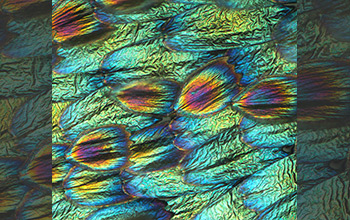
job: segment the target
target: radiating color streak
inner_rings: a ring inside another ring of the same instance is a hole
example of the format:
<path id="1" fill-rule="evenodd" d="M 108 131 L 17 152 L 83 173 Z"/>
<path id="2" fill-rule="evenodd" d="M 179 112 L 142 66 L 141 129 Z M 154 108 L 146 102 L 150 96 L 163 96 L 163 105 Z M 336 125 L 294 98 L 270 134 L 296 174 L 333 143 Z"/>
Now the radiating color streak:
<path id="1" fill-rule="evenodd" d="M 117 99 L 124 105 L 130 109 L 134 111 L 144 113 L 161 114 L 165 114 L 170 113 L 173 109 L 174 102 L 178 94 L 180 87 L 175 81 L 163 80 L 156 81 L 152 81 L 136 81 L 127 85 L 119 90 L 115 91 Z"/>
<path id="2" fill-rule="evenodd" d="M 82 2 L 83 3 L 71 1 L 65 5 L 53 11 L 52 20 L 53 37 L 55 41 L 60 42 L 72 39 L 72 38 L 81 36 L 91 34 L 98 31 L 101 31 L 105 26 L 103 25 L 94 17 L 92 8 L 89 4 Z"/>
<path id="3" fill-rule="evenodd" d="M 136 14 L 137 12 L 141 12 L 146 10 L 148 9 L 153 5 L 163 0 L 94 0 L 95 3 L 101 8 L 105 7 L 109 9 L 110 10 L 106 10 L 107 13 L 114 14 L 112 13 L 119 14 Z"/>
<path id="4" fill-rule="evenodd" d="M 29 6 L 33 6 L 38 5 L 41 3 L 45 3 L 46 1 L 50 5 L 49 1 L 45 0 L 5 0 L 2 5 L 2 10 L 3 10 L 10 13 L 14 13 L 20 11 Z"/>
<path id="5" fill-rule="evenodd" d="M 95 170 L 105 170 L 116 169 L 124 165 L 127 161 L 128 147 L 130 143 L 129 139 L 129 135 L 126 131 L 119 127 L 115 126 L 109 127 L 103 127 L 95 129 L 81 136 L 67 154 L 67 158 Z"/>
<path id="6" fill-rule="evenodd" d="M 296 117 L 296 81 L 295 77 L 271 77 L 263 80 L 257 83 L 246 90 L 233 99 L 233 107 L 238 109 L 254 118 L 259 119 L 286 119 Z"/>
<path id="7" fill-rule="evenodd" d="M 100 3 L 110 7 L 117 7 L 121 10 L 126 9 L 133 6 L 133 5 L 142 4 L 142 3 L 147 1 L 143 0 L 136 0 L 138 1 L 132 0 L 96 0 L 97 3 Z"/>
<path id="8" fill-rule="evenodd" d="M 227 63 L 227 59 L 225 58 L 213 62 L 202 68 L 190 76 L 187 82 L 183 88 L 180 97 L 176 106 L 176 110 L 180 113 L 199 115 L 213 113 L 225 108 L 230 99 L 238 92 L 237 84 L 239 84 L 240 75 L 235 74 L 234 68 L 235 67 Z"/>
<path id="9" fill-rule="evenodd" d="M 119 203 L 124 202 L 132 198 L 129 195 L 125 194 L 122 188 L 122 182 L 119 176 L 119 172 L 100 172 L 88 170 L 85 170 L 79 167 L 73 167 L 64 181 L 63 185 L 65 190 L 65 195 L 74 202 L 80 205 L 89 206 L 99 206 Z"/>
<path id="10" fill-rule="evenodd" d="M 51 164 L 52 156 L 51 145 L 46 145 L 37 153 L 23 173 L 23 178 L 29 178 L 36 183 L 47 187 L 51 187 L 51 175 L 52 177 L 51 168 Z"/>
<path id="11" fill-rule="evenodd" d="M 350 63 L 340 60 L 314 60 L 308 62 L 302 63 L 298 67 L 298 122 L 320 122 L 333 123 L 337 120 L 342 120 L 341 123 L 346 123 L 344 119 L 350 115 L 349 111 L 350 105 L 350 82 L 349 78 L 350 68 Z"/>

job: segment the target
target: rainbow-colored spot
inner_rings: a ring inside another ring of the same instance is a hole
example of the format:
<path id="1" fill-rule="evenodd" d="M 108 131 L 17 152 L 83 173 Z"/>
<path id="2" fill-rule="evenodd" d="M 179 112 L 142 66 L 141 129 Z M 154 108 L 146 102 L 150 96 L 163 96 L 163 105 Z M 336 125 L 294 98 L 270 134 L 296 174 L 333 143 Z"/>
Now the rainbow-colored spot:
<path id="1" fill-rule="evenodd" d="M 3 10 L 10 13 L 15 13 L 31 6 L 37 6 L 44 3 L 48 3 L 49 7 L 50 6 L 50 2 L 46 0 L 5 0 L 2 5 L 2 10 Z"/>
<path id="2" fill-rule="evenodd" d="M 27 167 L 23 172 L 23 179 L 27 179 L 28 178 L 38 184 L 43 186 L 50 187 L 51 187 L 51 163 L 52 157 L 51 144 L 44 146 L 34 157 Z"/>
<path id="3" fill-rule="evenodd" d="M 226 107 L 227 103 L 231 100 L 232 97 L 238 93 L 239 89 L 237 86 L 241 77 L 234 72 L 234 66 L 227 63 L 227 58 L 223 58 L 215 61 L 207 65 L 196 72 L 189 78 L 182 91 L 180 97 L 176 106 L 176 110 L 180 113 L 199 115 L 207 114 L 216 112 Z"/>
<path id="4" fill-rule="evenodd" d="M 248 88 L 240 94 L 236 96 L 233 100 L 233 107 L 238 109 L 254 118 L 259 119 L 283 119 L 294 118 L 296 115 L 296 103 L 297 93 L 296 82 L 296 78 L 292 76 L 284 77 L 273 77 L 265 79 L 259 82 Z"/>
<path id="5" fill-rule="evenodd" d="M 129 134 L 121 128 L 116 126 L 112 126 L 108 127 L 103 127 L 95 129 L 81 136 L 67 154 L 67 158 L 72 161 L 88 167 L 94 170 L 108 170 L 115 169 L 119 168 L 125 164 L 127 160 L 128 148 L 130 143 L 129 138 Z"/>
<path id="6" fill-rule="evenodd" d="M 129 7 L 135 4 L 134 2 L 138 3 L 143 2 L 145 1 L 143 0 L 134 1 L 130 0 L 98 0 L 95 2 L 102 4 L 106 6 L 113 7 L 118 7 L 118 9 L 121 9 Z"/>
<path id="7" fill-rule="evenodd" d="M 127 85 L 119 90 L 116 90 L 116 96 L 119 101 L 125 106 L 130 109 L 137 112 L 153 114 L 165 114 L 170 113 L 173 109 L 173 104 L 178 94 L 180 88 L 178 84 L 174 81 L 164 80 L 159 80 L 157 81 L 136 81 L 132 83 Z"/>
<path id="8" fill-rule="evenodd" d="M 58 42 L 61 42 L 73 39 L 74 38 L 89 35 L 102 30 L 106 27 L 94 17 L 93 12 L 93 8 L 89 4 L 84 2 L 68 1 L 66 4 L 53 10 L 52 19 L 53 39 Z"/>
<path id="9" fill-rule="evenodd" d="M 143 11 L 147 9 L 151 6 L 158 2 L 162 1 L 160 0 L 94 0 L 94 3 L 100 7 L 106 7 L 111 9 L 113 9 L 108 11 L 114 13 L 115 12 L 118 14 L 133 14 L 137 12 Z"/>
<path id="10" fill-rule="evenodd" d="M 348 110 L 350 106 L 350 79 L 349 81 L 350 66 L 348 62 L 340 60 L 327 61 L 323 60 L 314 60 L 302 63 L 298 67 L 298 122 L 324 122 L 328 124 L 337 122 L 344 123 L 350 114 Z"/>

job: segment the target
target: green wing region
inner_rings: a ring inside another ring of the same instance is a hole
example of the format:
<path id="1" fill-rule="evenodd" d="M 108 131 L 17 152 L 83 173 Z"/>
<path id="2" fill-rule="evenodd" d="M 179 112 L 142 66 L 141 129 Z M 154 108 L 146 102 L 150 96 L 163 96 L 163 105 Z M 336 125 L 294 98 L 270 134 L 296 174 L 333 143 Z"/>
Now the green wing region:
<path id="1" fill-rule="evenodd" d="M 261 219 L 296 219 L 296 142 L 297 52 L 296 2 L 290 1 L 256 0 L 252 1 L 186 0 L 119 1 L 115 0 L 73 1 L 58 0 L 53 3 L 52 29 L 54 50 L 52 71 L 53 175 L 53 219 L 78 219 L 159 220 L 174 219 L 217 220 Z"/>

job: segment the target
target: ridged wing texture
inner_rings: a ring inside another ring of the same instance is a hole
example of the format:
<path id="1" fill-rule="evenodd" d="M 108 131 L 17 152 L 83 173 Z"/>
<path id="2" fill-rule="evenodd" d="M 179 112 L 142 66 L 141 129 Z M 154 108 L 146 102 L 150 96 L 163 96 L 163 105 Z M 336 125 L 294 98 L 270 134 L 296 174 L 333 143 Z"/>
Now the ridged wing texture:
<path id="1" fill-rule="evenodd" d="M 53 90 L 53 124 L 54 160 L 53 219 L 127 219 L 131 220 L 184 219 L 218 220 L 239 219 L 292 219 L 296 216 L 295 203 L 296 184 L 295 169 L 296 122 L 296 40 L 295 10 L 292 2 L 263 0 L 247 1 L 196 0 L 144 1 L 95 0 L 91 1 L 58 1 L 53 4 L 54 23 Z"/>
<path id="2" fill-rule="evenodd" d="M 299 6 L 303 9 L 298 16 L 298 30 L 302 30 L 298 37 L 298 142 L 297 164 L 298 180 L 298 189 L 297 204 L 298 218 L 305 219 L 349 219 L 350 215 L 348 210 L 349 202 L 346 198 L 349 194 L 349 131 L 349 102 L 350 98 L 349 89 L 349 63 L 350 57 L 348 31 L 349 5 L 347 1 L 339 0 L 334 1 L 323 0 L 319 1 L 301 1 Z M 325 51 L 321 48 L 330 48 Z M 306 30 L 306 26 L 311 28 Z"/>
<path id="3" fill-rule="evenodd" d="M 51 204 L 51 191 L 52 187 L 51 176 L 51 160 L 52 156 L 51 141 L 52 130 L 51 119 L 51 53 L 52 49 L 51 34 L 51 2 L 44 0 L 31 0 L 27 1 L 17 0 L 3 0 L 0 4 L 0 125 L 0 219 L 8 220 L 17 219 L 51 219 L 52 215 Z"/>

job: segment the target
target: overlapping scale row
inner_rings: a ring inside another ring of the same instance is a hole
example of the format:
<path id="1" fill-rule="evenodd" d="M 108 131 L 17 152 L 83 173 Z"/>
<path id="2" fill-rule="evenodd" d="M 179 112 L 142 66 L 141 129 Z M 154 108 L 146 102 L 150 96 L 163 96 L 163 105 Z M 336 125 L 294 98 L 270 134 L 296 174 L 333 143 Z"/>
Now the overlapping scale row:
<path id="1" fill-rule="evenodd" d="M 51 193 L 47 192 L 43 193 L 34 189 L 26 193 L 22 202 L 18 208 L 16 214 L 17 218 L 22 219 L 38 219 L 42 220 L 47 219 L 52 219 L 51 202 Z"/>
<path id="2" fill-rule="evenodd" d="M 115 218 L 123 220 L 139 219 L 146 220 L 167 220 L 172 218 L 172 214 L 168 212 L 163 210 L 165 205 L 163 203 L 152 200 L 138 199 L 126 204 L 123 204 L 119 206 L 109 207 L 101 209 L 91 215 L 86 219 L 91 220 L 97 220 L 101 219 L 106 220 L 111 219 L 115 219 Z"/>
<path id="3" fill-rule="evenodd" d="M 162 32 L 157 28 L 158 24 L 156 23 L 148 23 L 141 26 L 148 27 L 147 32 L 138 33 L 137 43 L 117 49 L 105 56 L 101 64 L 101 70 L 106 77 L 105 80 L 107 85 L 119 85 L 122 83 L 129 83 L 133 80 L 141 79 L 142 80 L 151 79 L 156 80 L 161 76 L 167 79 L 172 79 L 178 82 L 183 82 L 191 72 L 202 66 L 203 63 L 208 62 L 216 58 L 221 57 L 221 55 L 209 52 L 199 52 L 170 51 L 164 46 L 161 39 L 154 39 L 162 35 Z M 132 29 L 134 25 L 128 24 L 126 28 Z M 145 36 L 150 40 L 144 42 Z M 120 34 L 122 35 L 127 33 L 121 32 Z M 125 32 L 132 31 L 127 29 Z"/>
<path id="4" fill-rule="evenodd" d="M 348 19 L 349 5 L 347 1 L 339 0 L 331 1 L 312 1 L 298 16 L 298 30 L 302 30 L 298 36 L 298 83 L 298 162 L 297 166 L 298 178 L 298 194 L 297 198 L 298 212 L 298 219 L 313 218 L 320 218 L 345 219 L 349 218 L 349 213 L 342 207 L 347 207 L 349 203 L 343 196 L 348 194 L 348 181 L 343 178 L 349 175 L 349 104 L 350 96 L 349 91 L 349 50 L 349 28 Z M 329 48 L 323 51 L 318 48 Z M 316 28 L 321 32 L 313 32 Z M 310 26 L 312 30 L 305 28 Z"/>
<path id="5" fill-rule="evenodd" d="M 277 149 L 260 149 L 262 150 L 253 149 L 243 143 L 239 142 L 238 129 L 234 129 L 236 130 L 224 132 L 211 139 L 211 140 L 187 154 L 181 162 L 181 167 L 184 172 L 184 177 L 185 181 L 194 184 L 204 185 L 213 184 L 217 184 L 223 182 L 229 182 L 236 181 L 261 169 L 266 166 L 270 165 L 274 161 L 276 161 L 286 156 L 287 154 Z M 211 155 L 216 155 L 215 157 L 211 157 Z"/>
<path id="6" fill-rule="evenodd" d="M 73 167 L 65 179 L 63 184 L 65 191 L 65 195 L 69 198 L 74 202 L 81 205 L 92 206 L 100 206 L 107 205 L 124 202 L 131 197 L 124 193 L 122 186 L 122 181 L 119 175 L 119 172 L 100 172 L 85 170 L 79 167 Z"/>
<path id="7" fill-rule="evenodd" d="M 49 89 L 50 85 L 51 42 L 47 40 L 51 35 L 46 32 L 49 28 L 50 20 L 46 16 L 50 14 L 49 10 L 41 11 L 41 6 L 50 5 L 49 1 L 2 1 L 0 5 L 0 30 L 1 34 L 0 41 L 0 73 L 1 88 L 0 95 L 1 99 L 0 116 L 1 120 L 0 131 L 1 146 L 0 155 L 0 219 L 51 219 L 51 147 L 50 143 L 51 137 L 51 110 L 50 101 L 51 93 Z M 37 14 L 30 9 L 37 7 Z"/>
<path id="8" fill-rule="evenodd" d="M 124 24 L 136 22 L 144 23 L 157 21 L 161 21 L 161 23 L 164 23 L 164 20 L 172 17 L 189 9 L 194 8 L 197 4 L 190 2 L 186 3 L 181 1 L 172 1 L 156 0 L 142 1 L 144 0 L 136 1 L 114 1 L 98 0 L 94 0 L 95 5 L 98 5 L 95 9 L 95 15 L 101 22 L 114 25 L 117 24 Z"/>
<path id="9" fill-rule="evenodd" d="M 121 173 L 125 182 L 124 186 L 124 190 L 129 194 L 139 197 L 144 198 L 171 198 L 177 196 L 181 196 L 187 194 L 192 194 L 198 191 L 204 191 L 215 188 L 215 186 L 202 186 L 194 185 L 190 183 L 183 181 L 183 175 L 181 170 L 177 167 L 152 172 L 137 174 L 132 174 L 128 172 Z"/>
<path id="10" fill-rule="evenodd" d="M 292 150 L 292 149 L 296 143 L 296 138 L 297 134 L 296 129 L 296 122 L 289 122 L 277 124 L 259 123 L 255 122 L 255 121 L 245 117 L 240 123 L 239 126 L 242 132 L 241 140 L 245 143 L 253 147 L 261 148 L 272 147 L 282 148 L 286 151 Z"/>
<path id="11" fill-rule="evenodd" d="M 216 5 L 210 4 L 192 9 L 171 18 L 164 28 L 167 34 L 167 38 L 163 42 L 169 49 L 183 51 L 209 51 L 222 50 L 262 44 L 272 39 L 271 31 L 270 27 L 280 20 L 275 18 L 285 14 L 289 9 L 277 7 L 261 7 L 262 12 L 253 9 L 235 10 L 228 10 L 224 8 L 219 8 Z M 260 22 L 253 22 L 259 17 Z M 243 19 L 248 17 L 256 19 Z"/>
<path id="12" fill-rule="evenodd" d="M 51 33 L 51 2 L 46 0 L 2 0 L 0 6 L 0 125 L 0 219 L 51 219 L 51 139 L 52 135 L 51 114 L 51 54 L 52 50 Z"/>
<path id="13" fill-rule="evenodd" d="M 42 17 L 42 16 L 35 17 L 31 19 L 21 19 L 21 15 L 19 19 L 10 19 L 2 25 L 5 25 L 5 32 L 3 45 L 1 49 L 1 54 L 8 57 L 15 58 L 45 57 L 49 57 L 52 51 L 51 46 L 51 34 L 50 36 L 51 28 L 51 19 L 46 16 Z M 44 65 L 50 66 L 46 61 L 45 60 L 40 64 Z M 47 81 L 47 76 L 51 74 L 46 71 L 46 77 L 44 77 Z M 26 85 L 21 85 L 21 90 L 25 89 Z M 5 64 L 11 60 L 6 60 Z M 46 86 L 50 86 L 47 83 Z M 28 73 L 31 75 L 31 72 Z M 46 87 L 44 90 L 48 88 Z"/>
<path id="14" fill-rule="evenodd" d="M 111 92 L 109 88 L 102 88 L 79 100 L 63 108 L 58 121 L 58 125 L 63 131 L 65 139 L 74 140 L 78 137 L 80 133 L 90 130 L 98 128 L 102 126 L 109 126 L 115 124 L 124 127 L 127 132 L 132 132 L 151 125 L 158 121 L 158 119 L 148 115 L 133 114 L 120 104 L 116 104 L 115 100 L 106 95 Z M 96 114 L 98 112 L 101 114 Z"/>
<path id="15" fill-rule="evenodd" d="M 166 220 L 171 219 L 217 219 L 282 218 L 289 211 L 295 213 L 291 206 L 295 200 L 293 184 L 286 177 L 294 174 L 293 159 L 295 144 L 295 126 L 296 66 L 295 59 L 294 42 L 295 26 L 291 1 L 256 0 L 252 1 L 190 0 L 151 1 L 105 0 L 94 0 L 85 3 L 59 1 L 55 3 L 56 42 L 57 47 L 54 66 L 56 125 L 53 150 L 55 209 L 55 218 L 114 219 Z M 259 191 L 272 188 L 279 181 L 285 181 L 283 190 L 267 193 L 270 201 L 266 202 Z M 250 205 L 256 201 L 262 205 L 259 209 Z M 264 174 L 269 180 L 261 180 Z M 65 212 L 73 209 L 75 213 Z"/>
<path id="16" fill-rule="evenodd" d="M 25 161 L 25 158 L 11 157 L 1 157 L 0 160 L 0 176 L 2 180 L 8 180 L 12 178 L 17 178 L 20 169 L 23 165 Z"/>
<path id="17" fill-rule="evenodd" d="M 349 18 L 347 15 L 350 9 L 346 1 L 341 0 L 339 1 L 335 1 L 323 0 L 317 1 L 313 0 L 312 3 L 313 6 L 321 16 L 321 20 L 322 24 L 326 29 L 328 34 L 330 35 L 339 42 L 349 42 L 350 38 L 349 37 Z"/>
<path id="18" fill-rule="evenodd" d="M 314 207 L 324 206 L 324 203 L 317 198 L 312 198 L 311 195 L 318 194 L 323 198 L 334 199 L 345 204 L 343 198 L 339 195 L 344 193 L 344 188 L 339 185 L 331 185 L 341 180 L 347 174 L 349 165 L 349 149 L 348 147 L 350 143 L 349 134 L 350 127 L 347 125 L 341 125 L 329 127 L 327 124 L 323 127 L 322 123 L 318 123 L 318 127 L 314 128 L 306 127 L 301 127 L 298 137 L 298 141 L 303 144 L 298 145 L 298 197 L 298 203 L 304 205 L 304 208 L 299 211 L 299 215 L 304 216 L 310 216 Z M 328 216 L 334 215 L 341 216 L 344 214 L 341 208 L 336 208 L 334 207 L 331 212 L 327 207 L 322 213 Z M 338 198 L 330 196 L 328 194 L 336 195 Z M 348 183 L 343 182 L 344 186 Z M 328 190 L 319 190 L 322 188 Z M 332 193 L 328 193 L 330 189 Z"/>
<path id="19" fill-rule="evenodd" d="M 289 156 L 275 163 L 271 166 L 263 170 L 258 172 L 248 179 L 243 182 L 239 189 L 244 196 L 244 204 L 251 209 L 262 211 L 269 207 L 269 206 L 282 199 L 286 193 L 285 191 L 289 191 L 292 193 L 296 193 L 296 175 L 291 175 L 287 172 L 283 172 L 275 173 L 272 168 L 279 165 L 283 169 L 289 168 L 291 166 L 286 166 L 283 164 L 290 164 L 294 170 L 295 168 L 295 157 Z M 275 182 L 275 179 L 278 179 L 279 185 L 268 184 L 265 182 Z M 277 192 L 281 190 L 281 193 Z"/>
<path id="20" fill-rule="evenodd" d="M 278 50 L 284 59 L 288 60 L 288 61 L 296 63 L 297 61 L 297 31 L 296 33 L 297 27 L 297 12 L 292 11 L 277 25 L 276 29 L 273 34 L 274 37 L 277 42 L 277 46 Z"/>
<path id="21" fill-rule="evenodd" d="M 134 173 L 141 173 L 148 172 L 165 169 L 178 165 L 179 161 L 184 156 L 184 152 L 175 147 L 173 143 L 174 141 L 174 135 L 171 131 L 167 123 L 160 123 L 162 124 L 157 124 L 136 132 L 131 136 L 131 140 L 133 140 L 133 145 L 130 146 L 129 166 L 128 166 L 127 170 Z"/>
<path id="22" fill-rule="evenodd" d="M 65 145 L 53 145 L 52 148 L 52 183 L 53 185 L 58 184 L 62 184 L 63 181 L 67 174 L 73 166 L 72 164 L 67 161 L 66 162 L 66 158 L 65 154 L 67 150 L 69 147 Z"/>

